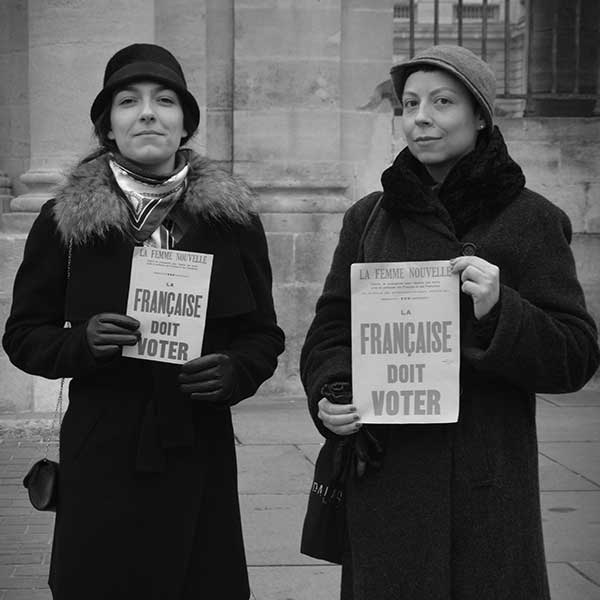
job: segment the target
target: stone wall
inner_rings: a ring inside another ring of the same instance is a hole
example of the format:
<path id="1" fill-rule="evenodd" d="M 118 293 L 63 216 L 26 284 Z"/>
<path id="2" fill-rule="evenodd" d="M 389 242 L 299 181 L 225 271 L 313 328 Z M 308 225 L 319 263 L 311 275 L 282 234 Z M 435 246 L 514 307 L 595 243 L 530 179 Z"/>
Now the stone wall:
<path id="1" fill-rule="evenodd" d="M 0 185 L 3 173 L 10 177 L 13 199 L 0 216 L 0 323 L 5 321 L 10 305 L 12 284 L 29 226 L 61 171 L 91 145 L 88 107 L 98 90 L 105 62 L 116 49 L 134 41 L 155 41 L 172 49 L 181 61 L 202 112 L 201 127 L 192 146 L 246 178 L 257 193 L 267 234 L 274 274 L 274 294 L 280 322 L 287 335 L 287 349 L 272 380 L 265 384 L 263 392 L 274 397 L 302 394 L 298 373 L 299 351 L 330 263 L 345 209 L 364 194 L 379 188 L 379 175 L 403 144 L 388 101 L 365 111 L 376 85 L 387 78 L 392 50 L 392 3 L 387 0 L 159 0 L 149 1 L 101 0 L 11 0 L 0 7 L 0 79 L 15 83 L 0 89 Z M 573 249 L 590 310 L 600 320 L 600 119 L 530 119 L 500 121 L 512 154 L 523 166 L 531 188 L 548 196 L 568 213 L 574 225 Z M 18 372 L 0 351 L 0 411 L 50 410 L 54 406 L 56 384 Z M 600 386 L 598 377 L 590 385 Z"/>
<path id="2" fill-rule="evenodd" d="M 263 391 L 274 396 L 297 395 L 302 394 L 298 376 L 298 361 L 300 348 L 326 275 L 337 240 L 343 211 L 353 200 L 345 194 L 352 187 L 340 188 L 337 196 L 328 189 L 316 188 L 316 183 L 307 178 L 303 187 L 257 186 L 264 209 L 262 216 L 267 233 L 274 276 L 274 294 L 278 315 L 287 337 L 287 347 L 274 378 L 265 385 Z M 515 119 L 500 122 L 512 155 L 523 166 L 529 187 L 545 195 L 568 213 L 573 225 L 574 236 L 572 246 L 575 255 L 579 277 L 585 292 L 588 306 L 596 321 L 600 323 L 600 143 L 600 119 Z M 55 386 L 23 374 L 9 364 L 3 353 L 0 357 L 0 410 L 51 409 Z M 4 323 L 9 306 L 12 281 L 22 253 L 24 234 L 5 233 L 0 234 L 0 319 Z M 388 133 L 386 138 L 378 128 L 373 133 L 369 145 L 378 143 L 390 149 L 388 159 L 378 165 L 379 170 L 384 169 L 392 158 L 392 148 L 400 146 L 392 135 L 392 117 L 388 115 Z M 597 375 L 588 387 L 600 387 L 600 379 Z M 297 210 L 300 202 L 306 202 L 305 210 Z M 323 198 L 323 207 L 316 201 L 319 193 Z"/>

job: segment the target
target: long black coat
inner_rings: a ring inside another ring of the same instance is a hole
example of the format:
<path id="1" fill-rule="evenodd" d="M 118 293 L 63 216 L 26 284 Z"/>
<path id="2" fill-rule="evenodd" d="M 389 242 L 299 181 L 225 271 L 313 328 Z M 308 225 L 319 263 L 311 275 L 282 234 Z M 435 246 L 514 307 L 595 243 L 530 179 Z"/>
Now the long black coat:
<path id="1" fill-rule="evenodd" d="M 591 377 L 599 362 L 595 323 L 587 313 L 570 248 L 571 226 L 565 214 L 546 199 L 526 189 L 520 168 L 509 157 L 500 133 L 496 129 L 489 143 L 482 139 L 475 151 L 457 164 L 436 195 L 419 163 L 405 149 L 382 178 L 385 197 L 364 243 L 365 262 L 444 260 L 471 252 L 500 267 L 500 302 L 483 320 L 475 321 L 471 299 L 461 293 L 461 381 L 460 416 L 457 424 L 431 425 L 369 426 L 387 445 L 382 467 L 349 484 L 347 504 L 351 553 L 343 566 L 342 598 L 358 600 L 426 599 L 431 600 L 541 600 L 549 598 L 540 516 L 535 411 L 535 392 L 562 393 L 578 389 Z M 380 193 L 364 197 L 346 212 L 338 246 L 302 352 L 301 373 L 313 418 L 322 435 L 331 436 L 317 417 L 320 386 L 329 381 L 351 381 L 349 264 L 354 263 L 365 222 Z"/>
<path id="2" fill-rule="evenodd" d="M 91 355 L 84 332 L 88 318 L 100 312 L 125 313 L 133 244 L 123 232 L 128 228 L 124 202 L 116 196 L 104 157 L 78 167 L 55 200 L 46 204 L 32 227 L 15 283 L 12 309 L 2 344 L 13 363 L 27 372 L 51 378 L 70 377 L 69 406 L 62 423 L 60 441 L 60 491 L 49 583 L 57 600 L 148 598 L 220 598 L 247 600 L 249 592 L 238 501 L 236 460 L 230 408 L 215 410 L 193 402 L 176 387 L 179 365 L 121 358 L 102 363 Z M 283 334 L 276 323 L 271 292 L 271 273 L 264 230 L 252 207 L 250 193 L 242 183 L 213 167 L 211 163 L 194 155 L 191 162 L 188 186 L 182 208 L 192 224 L 175 248 L 214 255 L 203 353 L 224 352 L 234 360 L 237 389 L 232 404 L 252 395 L 273 372 L 283 348 Z M 68 239 L 73 241 L 71 277 L 66 281 Z M 71 330 L 62 329 L 65 307 Z"/>

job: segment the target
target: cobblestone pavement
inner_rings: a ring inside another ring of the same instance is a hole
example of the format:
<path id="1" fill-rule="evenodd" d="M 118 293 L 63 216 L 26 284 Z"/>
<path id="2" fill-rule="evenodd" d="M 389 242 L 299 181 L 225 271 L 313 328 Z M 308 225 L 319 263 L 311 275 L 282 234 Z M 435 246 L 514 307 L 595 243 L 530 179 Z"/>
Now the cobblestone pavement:
<path id="1" fill-rule="evenodd" d="M 319 447 L 319 438 L 310 422 L 302 399 L 276 400 L 258 397 L 234 408 L 242 513 L 253 600 L 332 600 L 338 597 L 339 567 L 308 558 L 298 553 L 300 530 L 314 463 Z M 600 600 L 600 392 L 585 391 L 561 396 L 541 395 L 538 401 L 538 423 L 541 497 L 547 559 L 553 600 Z M 42 455 L 45 447 L 38 440 L 51 424 L 48 415 L 34 415 L 27 419 L 0 416 L 0 600 L 50 600 L 47 582 L 53 515 L 34 511 L 30 507 L 21 481 L 30 464 Z M 53 444 L 50 455 L 57 453 Z"/>

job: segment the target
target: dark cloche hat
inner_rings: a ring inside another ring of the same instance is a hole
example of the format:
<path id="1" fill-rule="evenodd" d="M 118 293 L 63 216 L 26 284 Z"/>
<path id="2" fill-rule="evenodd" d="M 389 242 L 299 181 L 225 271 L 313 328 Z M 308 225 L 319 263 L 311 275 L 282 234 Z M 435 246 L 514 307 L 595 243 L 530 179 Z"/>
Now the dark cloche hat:
<path id="1" fill-rule="evenodd" d="M 184 115 L 185 126 L 188 131 L 188 136 L 192 135 L 198 126 L 200 117 L 199 107 L 193 95 L 189 92 L 181 66 L 175 57 L 167 50 L 159 45 L 139 43 L 125 47 L 112 56 L 106 66 L 103 83 L 103 88 L 94 100 L 90 112 L 91 121 L 95 123 L 106 107 L 112 100 L 113 93 L 120 87 L 134 81 L 146 79 L 164 84 L 177 93 L 182 104 Z"/>

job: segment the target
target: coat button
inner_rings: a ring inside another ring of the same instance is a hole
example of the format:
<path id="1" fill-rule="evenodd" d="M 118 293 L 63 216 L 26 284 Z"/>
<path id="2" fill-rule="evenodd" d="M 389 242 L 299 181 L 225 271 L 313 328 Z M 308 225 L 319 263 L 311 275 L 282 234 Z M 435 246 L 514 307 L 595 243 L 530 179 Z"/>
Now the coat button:
<path id="1" fill-rule="evenodd" d="M 476 254 L 477 248 L 476 244 L 475 244 L 471 242 L 467 242 L 462 245 L 462 252 L 463 256 L 472 256 Z"/>

